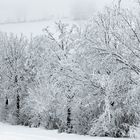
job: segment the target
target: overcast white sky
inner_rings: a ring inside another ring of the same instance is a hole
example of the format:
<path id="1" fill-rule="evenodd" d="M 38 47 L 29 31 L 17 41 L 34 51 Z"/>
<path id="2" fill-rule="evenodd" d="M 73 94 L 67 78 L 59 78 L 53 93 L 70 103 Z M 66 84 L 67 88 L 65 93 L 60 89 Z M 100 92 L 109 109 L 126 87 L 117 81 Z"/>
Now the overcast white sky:
<path id="1" fill-rule="evenodd" d="M 100 9 L 105 5 L 112 2 L 114 0 L 0 0 L 0 20 L 8 19 L 17 18 L 24 16 L 26 16 L 26 18 L 33 18 L 44 17 L 48 15 L 53 15 L 58 17 L 65 16 L 71 16 L 72 11 L 73 13 L 73 9 L 74 7 L 78 8 L 81 8 L 81 5 L 88 7 L 88 5 L 92 6 L 94 10 Z M 134 0 L 123 0 L 126 5 Z"/>

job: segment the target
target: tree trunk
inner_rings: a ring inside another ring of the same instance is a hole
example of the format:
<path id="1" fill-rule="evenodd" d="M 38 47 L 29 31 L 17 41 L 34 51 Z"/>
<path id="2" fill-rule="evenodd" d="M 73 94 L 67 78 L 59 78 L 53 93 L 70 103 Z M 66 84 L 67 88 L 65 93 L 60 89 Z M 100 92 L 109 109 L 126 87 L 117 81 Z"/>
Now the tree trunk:
<path id="1" fill-rule="evenodd" d="M 17 108 L 16 112 L 17 122 L 18 125 L 19 121 L 20 111 L 20 98 L 19 94 L 17 94 L 16 101 L 16 110 Z"/>
<path id="2" fill-rule="evenodd" d="M 71 118 L 71 110 L 70 106 L 67 110 L 67 130 L 68 128 L 67 132 L 69 133 L 72 133 L 72 129 Z"/>
<path id="3" fill-rule="evenodd" d="M 5 106 L 7 109 L 9 102 L 7 97 L 6 95 Z"/>
<path id="4" fill-rule="evenodd" d="M 14 82 L 17 87 L 16 94 L 17 94 L 16 97 L 16 112 L 17 124 L 19 124 L 19 120 L 20 112 L 20 98 L 18 84 L 18 75 L 16 75 L 14 81 Z"/>
<path id="5" fill-rule="evenodd" d="M 111 124 L 111 116 L 110 103 L 108 95 L 106 95 L 105 100 L 105 104 L 106 108 L 105 109 L 105 113 L 106 113 L 108 117 L 108 120 Z"/>

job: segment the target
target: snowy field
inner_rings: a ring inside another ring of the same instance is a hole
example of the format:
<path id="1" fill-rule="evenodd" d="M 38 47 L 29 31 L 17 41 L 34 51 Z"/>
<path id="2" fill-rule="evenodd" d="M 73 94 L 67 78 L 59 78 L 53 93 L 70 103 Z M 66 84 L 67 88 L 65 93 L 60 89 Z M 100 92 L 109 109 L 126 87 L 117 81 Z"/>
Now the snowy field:
<path id="1" fill-rule="evenodd" d="M 61 134 L 57 133 L 57 131 L 51 130 L 46 130 L 42 128 L 31 128 L 20 126 L 13 126 L 6 124 L 0 123 L 0 140 L 123 140 L 125 139 L 108 138 L 96 138 L 88 136 L 83 136 L 72 134 L 63 134 L 65 133 Z M 126 139 L 129 140 L 131 139 Z"/>
<path id="2" fill-rule="evenodd" d="M 2 24 L 0 24 L 0 31 L 3 32 L 9 33 L 13 33 L 17 35 L 21 35 L 22 34 L 28 37 L 32 36 L 30 35 L 35 36 L 42 35 L 44 33 L 43 30 L 45 28 L 48 26 L 49 26 L 49 29 L 53 32 L 55 32 L 55 22 L 57 22 L 60 20 L 49 20 L 47 21 L 32 22 L 18 23 Z M 68 19 L 64 19 L 60 21 L 62 21 L 64 23 L 72 25 L 75 24 L 80 26 L 81 28 L 86 22 L 82 20 L 75 21 Z"/>

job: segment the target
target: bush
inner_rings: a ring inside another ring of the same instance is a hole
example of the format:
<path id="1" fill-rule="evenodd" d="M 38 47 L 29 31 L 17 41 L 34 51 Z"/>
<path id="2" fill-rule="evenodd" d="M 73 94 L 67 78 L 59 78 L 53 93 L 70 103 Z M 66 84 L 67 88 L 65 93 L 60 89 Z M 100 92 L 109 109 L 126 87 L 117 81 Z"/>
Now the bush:
<path id="1" fill-rule="evenodd" d="M 130 138 L 140 138 L 140 127 L 131 126 L 130 128 L 129 135 Z"/>

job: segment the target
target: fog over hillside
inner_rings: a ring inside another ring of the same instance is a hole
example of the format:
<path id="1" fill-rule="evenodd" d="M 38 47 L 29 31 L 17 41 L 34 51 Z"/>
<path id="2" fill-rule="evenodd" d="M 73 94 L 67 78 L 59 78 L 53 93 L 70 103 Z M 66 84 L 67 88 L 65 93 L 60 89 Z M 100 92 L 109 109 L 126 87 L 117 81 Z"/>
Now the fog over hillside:
<path id="1" fill-rule="evenodd" d="M 25 1 L 19 0 L 0 0 L 0 22 L 12 21 L 17 20 L 15 21 L 20 21 L 36 19 L 49 18 L 47 19 L 54 18 L 60 18 L 64 17 L 71 18 L 78 18 L 77 15 L 80 18 L 84 17 L 82 18 L 89 17 L 86 15 L 92 15 L 95 11 L 100 10 L 107 4 L 112 2 L 116 0 L 97 0 L 99 1 L 93 0 L 23 0 Z M 131 5 L 130 3 L 135 0 L 124 0 L 125 6 L 127 5 Z"/>

